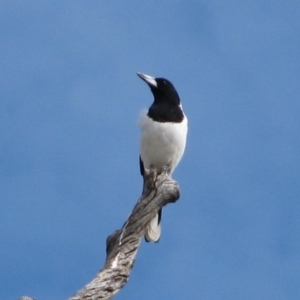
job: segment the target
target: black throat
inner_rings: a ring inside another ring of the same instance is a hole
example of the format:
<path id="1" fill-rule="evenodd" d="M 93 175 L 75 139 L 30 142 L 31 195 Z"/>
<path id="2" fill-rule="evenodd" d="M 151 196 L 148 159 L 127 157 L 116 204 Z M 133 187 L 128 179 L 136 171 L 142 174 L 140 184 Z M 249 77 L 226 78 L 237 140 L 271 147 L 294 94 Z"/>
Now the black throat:
<path id="1" fill-rule="evenodd" d="M 180 106 L 176 104 L 176 105 L 168 103 L 158 103 L 154 102 L 149 109 L 147 114 L 152 120 L 163 123 L 169 122 L 172 123 L 180 123 L 184 119 L 184 115 Z"/>

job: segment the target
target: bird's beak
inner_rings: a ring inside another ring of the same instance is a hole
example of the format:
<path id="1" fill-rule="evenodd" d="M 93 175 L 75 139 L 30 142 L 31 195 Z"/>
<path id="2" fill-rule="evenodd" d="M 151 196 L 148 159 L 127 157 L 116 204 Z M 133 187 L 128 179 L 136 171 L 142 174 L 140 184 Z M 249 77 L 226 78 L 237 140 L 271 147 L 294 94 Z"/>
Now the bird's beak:
<path id="1" fill-rule="evenodd" d="M 157 87 L 157 83 L 154 77 L 144 74 L 140 73 L 137 73 L 137 75 L 149 85 L 152 86 Z"/>

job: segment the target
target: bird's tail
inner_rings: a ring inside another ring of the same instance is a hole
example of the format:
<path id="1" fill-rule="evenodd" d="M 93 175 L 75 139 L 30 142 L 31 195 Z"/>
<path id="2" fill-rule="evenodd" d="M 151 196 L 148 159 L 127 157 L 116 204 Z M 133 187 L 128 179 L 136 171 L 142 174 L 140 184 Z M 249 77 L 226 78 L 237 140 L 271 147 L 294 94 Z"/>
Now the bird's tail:
<path id="1" fill-rule="evenodd" d="M 160 209 L 158 213 L 150 222 L 147 227 L 145 234 L 145 238 L 146 242 L 158 242 L 160 238 L 161 234 L 161 223 L 162 209 Z"/>

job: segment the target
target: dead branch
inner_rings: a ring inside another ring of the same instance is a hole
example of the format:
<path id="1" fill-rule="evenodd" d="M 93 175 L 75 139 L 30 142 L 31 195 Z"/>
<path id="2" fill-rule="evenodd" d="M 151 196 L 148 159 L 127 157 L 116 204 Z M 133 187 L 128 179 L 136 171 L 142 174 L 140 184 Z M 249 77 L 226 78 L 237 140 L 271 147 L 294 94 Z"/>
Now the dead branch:
<path id="1" fill-rule="evenodd" d="M 144 180 L 144 187 L 142 195 L 138 201 L 129 217 L 126 221 L 121 229 L 114 232 L 107 238 L 106 245 L 106 259 L 105 264 L 93 280 L 75 294 L 68 300 L 105 300 L 112 299 L 128 281 L 129 276 L 134 264 L 136 254 L 147 225 L 162 207 L 179 199 L 180 193 L 178 185 L 168 174 L 166 168 L 159 174 L 153 169 L 145 173 Z"/>

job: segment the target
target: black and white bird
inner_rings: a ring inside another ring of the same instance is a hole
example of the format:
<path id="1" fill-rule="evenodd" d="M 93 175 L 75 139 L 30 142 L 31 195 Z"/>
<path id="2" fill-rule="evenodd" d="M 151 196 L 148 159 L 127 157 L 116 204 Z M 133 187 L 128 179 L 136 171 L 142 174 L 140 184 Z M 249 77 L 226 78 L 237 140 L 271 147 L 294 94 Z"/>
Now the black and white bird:
<path id="1" fill-rule="evenodd" d="M 148 111 L 144 111 L 141 116 L 139 123 L 141 129 L 140 152 L 140 167 L 141 175 L 144 176 L 144 170 L 154 167 L 159 171 L 166 166 L 171 174 L 179 162 L 183 155 L 185 149 L 187 132 L 188 128 L 187 126 L 188 122 L 187 118 L 183 112 L 179 96 L 173 85 L 169 80 L 162 78 L 157 78 L 141 73 L 137 73 L 139 77 L 147 83 L 151 90 L 154 97 L 154 101 Z M 145 241 L 159 242 L 161 233 L 161 209 L 158 214 L 152 219 L 147 228 L 145 235 Z"/>

